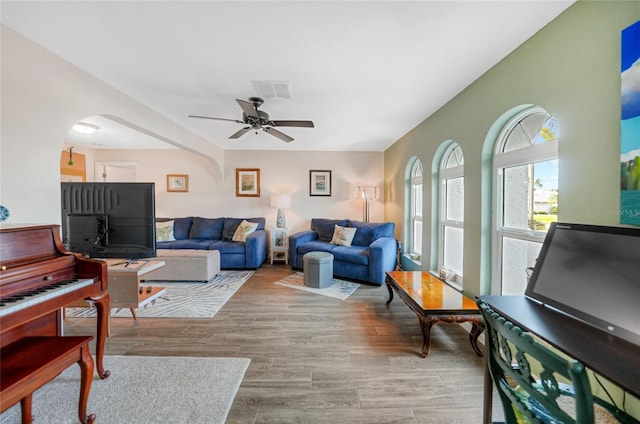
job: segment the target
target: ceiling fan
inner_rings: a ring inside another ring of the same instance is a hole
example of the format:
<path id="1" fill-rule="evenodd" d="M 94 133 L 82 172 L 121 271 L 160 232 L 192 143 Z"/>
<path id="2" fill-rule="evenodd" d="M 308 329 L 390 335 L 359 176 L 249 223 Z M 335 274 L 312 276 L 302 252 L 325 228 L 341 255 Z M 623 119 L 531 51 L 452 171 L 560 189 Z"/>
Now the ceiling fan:
<path id="1" fill-rule="evenodd" d="M 229 139 L 237 139 L 249 131 L 261 129 L 267 133 L 276 137 L 286 142 L 292 142 L 293 138 L 273 128 L 274 127 L 314 127 L 313 121 L 291 120 L 270 120 L 269 114 L 258 109 L 264 102 L 262 98 L 256 97 L 250 97 L 249 101 L 236 99 L 243 111 L 242 120 L 231 119 L 194 115 L 187 115 L 192 118 L 200 118 L 235 122 L 248 125 L 231 135 Z"/>

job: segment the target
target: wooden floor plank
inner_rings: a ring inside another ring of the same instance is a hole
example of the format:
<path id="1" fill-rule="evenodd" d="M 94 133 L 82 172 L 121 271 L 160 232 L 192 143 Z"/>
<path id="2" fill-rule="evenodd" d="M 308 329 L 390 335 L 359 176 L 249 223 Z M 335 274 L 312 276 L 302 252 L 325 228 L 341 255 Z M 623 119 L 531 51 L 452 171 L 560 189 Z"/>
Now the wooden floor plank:
<path id="1" fill-rule="evenodd" d="M 469 344 L 467 330 L 456 324 L 439 324 L 433 327 L 431 355 L 427 358 L 420 357 L 422 339 L 417 318 L 398 298 L 387 306 L 388 291 L 385 287 L 363 285 L 344 302 L 276 285 L 274 282 L 292 273 L 287 266 L 279 264 L 262 266 L 233 296 L 213 319 L 119 318 L 112 320 L 112 332 L 107 342 L 106 353 L 116 355 L 246 357 L 252 361 L 234 402 L 227 422 L 232 424 L 307 423 L 365 423 L 369 424 L 480 423 L 482 414 L 482 358 L 477 357 Z M 65 319 L 65 335 L 90 334 L 95 323 L 90 319 L 69 319 Z"/>

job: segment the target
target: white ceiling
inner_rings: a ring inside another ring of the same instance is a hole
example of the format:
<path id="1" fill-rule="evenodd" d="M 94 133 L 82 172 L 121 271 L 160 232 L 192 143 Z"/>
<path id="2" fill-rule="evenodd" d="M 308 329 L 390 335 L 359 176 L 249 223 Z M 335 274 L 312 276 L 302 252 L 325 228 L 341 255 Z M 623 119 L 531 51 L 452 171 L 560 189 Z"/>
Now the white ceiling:
<path id="1" fill-rule="evenodd" d="M 225 149 L 382 151 L 442 106 L 573 3 L 569 1 L 346 1 L 254 1 L 126 1 L 42 2 L 2 0 L 0 8 L 2 23 L 158 112 Z M 227 138 L 244 125 L 238 123 L 188 118 L 189 113 L 241 120 L 242 111 L 235 100 L 258 95 L 251 81 L 290 81 L 293 93 L 292 99 L 266 99 L 262 108 L 275 120 L 313 120 L 315 128 L 277 128 L 296 139 L 289 144 L 263 132 L 249 132 L 236 141 Z M 109 147 L 109 137 L 103 137 L 101 149 Z M 134 133 L 126 145 L 136 145 Z"/>
<path id="2" fill-rule="evenodd" d="M 125 123 L 107 117 L 95 115 L 84 119 L 80 122 L 96 126 L 100 129 L 93 134 L 88 135 L 79 133 L 71 128 L 65 141 L 66 143 L 77 146 L 82 146 L 94 149 L 176 149 L 176 147 L 157 138 L 129 126 Z"/>

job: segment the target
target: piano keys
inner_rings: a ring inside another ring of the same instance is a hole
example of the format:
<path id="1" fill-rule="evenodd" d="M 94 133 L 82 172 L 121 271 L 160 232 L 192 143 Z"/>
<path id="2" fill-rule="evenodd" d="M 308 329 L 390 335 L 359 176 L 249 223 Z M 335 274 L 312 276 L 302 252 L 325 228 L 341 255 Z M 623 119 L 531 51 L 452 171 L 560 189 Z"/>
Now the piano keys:
<path id="1" fill-rule="evenodd" d="M 109 318 L 109 298 L 107 290 L 106 263 L 85 258 L 80 255 L 66 251 L 61 242 L 59 225 L 36 225 L 19 227 L 0 227 L 0 304 L 0 343 L 1 347 L 27 336 L 62 336 L 62 308 L 70 303 L 80 300 L 88 300 L 94 303 L 97 311 L 96 348 L 96 369 L 101 378 L 107 378 L 111 373 L 104 369 L 103 359 Z"/>
<path id="2" fill-rule="evenodd" d="M 95 282 L 91 279 L 85 279 L 79 280 L 64 280 L 60 282 L 37 289 L 2 299 L 0 299 L 0 319 L 6 316 L 23 310 L 54 298 L 88 286 Z"/>

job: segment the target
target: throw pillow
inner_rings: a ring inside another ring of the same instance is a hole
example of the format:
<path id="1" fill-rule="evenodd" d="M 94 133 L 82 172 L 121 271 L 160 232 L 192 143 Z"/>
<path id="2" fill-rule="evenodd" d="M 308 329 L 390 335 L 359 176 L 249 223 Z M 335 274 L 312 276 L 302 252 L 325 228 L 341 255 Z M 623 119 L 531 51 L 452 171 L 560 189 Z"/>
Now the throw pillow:
<path id="1" fill-rule="evenodd" d="M 156 241 L 159 242 L 175 241 L 174 232 L 174 221 L 173 220 L 169 221 L 161 222 L 156 222 Z"/>
<path id="2" fill-rule="evenodd" d="M 344 246 L 351 246 L 352 241 L 356 232 L 356 228 L 344 227 L 335 224 L 335 227 L 332 239 L 330 243 L 332 244 Z"/>
<path id="3" fill-rule="evenodd" d="M 248 235 L 254 232 L 258 228 L 258 223 L 249 222 L 245 220 L 243 220 L 238 227 L 235 232 L 233 236 L 232 241 L 236 241 L 245 242 Z"/>

